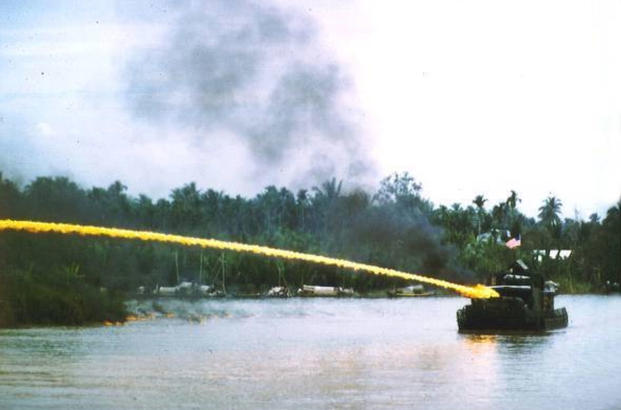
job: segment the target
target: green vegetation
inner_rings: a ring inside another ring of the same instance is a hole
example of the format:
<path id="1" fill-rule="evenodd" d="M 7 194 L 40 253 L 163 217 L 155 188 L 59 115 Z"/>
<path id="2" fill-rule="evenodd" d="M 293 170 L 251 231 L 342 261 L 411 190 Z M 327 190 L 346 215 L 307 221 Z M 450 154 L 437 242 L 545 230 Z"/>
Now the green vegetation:
<path id="1" fill-rule="evenodd" d="M 39 177 L 23 188 L 0 175 L 0 218 L 24 219 L 76 223 L 157 231 L 259 244 L 350 259 L 429 275 L 463 283 L 481 282 L 489 273 L 502 270 L 518 256 L 572 292 L 601 290 L 606 280 L 621 281 L 621 202 L 610 208 L 602 222 L 595 214 L 587 221 L 560 218 L 561 202 L 555 197 L 546 198 L 541 208 L 538 220 L 527 217 L 518 210 L 519 198 L 514 190 L 505 201 L 485 210 L 486 199 L 479 194 L 466 209 L 459 205 L 436 207 L 421 195 L 421 185 L 407 174 L 388 176 L 374 195 L 358 190 L 344 193 L 336 180 L 327 181 L 320 186 L 294 193 L 284 188 L 268 187 L 253 198 L 234 197 L 212 190 L 200 191 L 193 182 L 173 190 L 169 198 L 155 201 L 145 195 L 129 196 L 124 185 L 118 181 L 106 188 L 84 189 L 65 177 Z M 0 325 L 28 323 L 57 323 L 76 324 L 105 320 L 114 321 L 123 316 L 122 297 L 134 292 L 139 285 L 151 290 L 157 285 L 175 285 L 180 278 L 210 284 L 231 293 L 253 293 L 281 283 L 297 288 L 304 283 L 352 287 L 361 292 L 403 285 L 400 280 L 343 271 L 337 268 L 240 254 L 114 239 L 4 232 L 0 234 Z M 574 251 L 570 259 L 535 261 L 533 254 L 535 250 L 570 249 Z M 513 236 L 521 235 L 522 246 L 511 251 L 498 238 L 505 229 Z M 487 241 L 480 237 L 489 232 Z"/>

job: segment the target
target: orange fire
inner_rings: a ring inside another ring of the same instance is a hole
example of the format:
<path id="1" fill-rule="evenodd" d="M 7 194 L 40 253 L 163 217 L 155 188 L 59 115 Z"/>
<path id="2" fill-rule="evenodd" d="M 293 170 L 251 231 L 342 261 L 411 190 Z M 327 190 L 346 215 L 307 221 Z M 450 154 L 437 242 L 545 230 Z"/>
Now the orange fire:
<path id="1" fill-rule="evenodd" d="M 340 259 L 256 245 L 176 235 L 145 231 L 79 225 L 75 224 L 23 221 L 6 219 L 0 221 L 0 231 L 7 230 L 27 231 L 33 233 L 49 233 L 74 234 L 92 236 L 101 236 L 179 244 L 187 246 L 194 246 L 250 253 L 335 266 L 356 271 L 364 271 L 369 273 L 412 280 L 455 291 L 461 295 L 470 298 L 490 298 L 499 296 L 495 290 L 480 284 L 473 286 L 465 286 L 416 274 Z"/>

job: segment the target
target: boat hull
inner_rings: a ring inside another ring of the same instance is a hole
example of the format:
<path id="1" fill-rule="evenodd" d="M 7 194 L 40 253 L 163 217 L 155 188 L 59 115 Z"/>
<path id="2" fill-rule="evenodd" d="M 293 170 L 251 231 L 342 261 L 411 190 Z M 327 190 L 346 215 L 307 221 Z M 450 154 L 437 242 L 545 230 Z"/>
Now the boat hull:
<path id="1" fill-rule="evenodd" d="M 565 308 L 556 309 L 548 311 L 534 311 L 528 308 L 520 298 L 506 297 L 487 299 L 473 299 L 470 305 L 465 306 L 457 311 L 457 319 L 459 331 L 543 331 L 557 329 L 566 327 L 568 323 L 568 316 Z"/>

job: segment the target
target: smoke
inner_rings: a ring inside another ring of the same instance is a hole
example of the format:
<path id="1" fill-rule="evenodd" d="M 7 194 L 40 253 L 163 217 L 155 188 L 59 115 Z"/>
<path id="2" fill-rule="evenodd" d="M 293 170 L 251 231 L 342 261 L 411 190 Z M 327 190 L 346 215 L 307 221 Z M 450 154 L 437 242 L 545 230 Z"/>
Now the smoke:
<path id="1" fill-rule="evenodd" d="M 265 2 L 219 0 L 200 5 L 188 4 L 177 6 L 174 20 L 160 47 L 139 50 L 126 66 L 128 106 L 136 117 L 153 124 L 177 129 L 198 148 L 197 155 L 204 155 L 207 160 L 215 147 L 232 139 L 248 152 L 252 160 L 248 167 L 248 176 L 265 179 L 288 173 L 288 183 L 295 185 L 313 185 L 335 175 L 348 180 L 363 180 L 372 176 L 374 168 L 361 132 L 359 114 L 346 102 L 352 90 L 347 74 L 325 50 L 325 45 L 319 41 L 319 31 L 312 20 L 298 11 L 284 10 Z"/>
<path id="2" fill-rule="evenodd" d="M 432 225 L 424 214 L 417 212 L 405 212 L 394 206 L 385 205 L 377 208 L 370 208 L 351 223 L 347 242 L 353 249 L 353 253 L 356 254 L 356 249 L 381 248 L 383 244 L 389 243 L 393 244 L 389 252 L 372 256 L 380 259 L 380 264 L 391 265 L 395 259 L 405 261 L 409 269 L 424 272 L 431 272 L 441 277 L 452 276 L 457 279 L 465 276 L 462 271 L 458 273 L 452 263 L 456 255 L 456 251 L 453 247 L 442 244 L 442 232 L 440 228 Z M 365 257 L 362 255 L 355 255 L 359 258 Z"/>

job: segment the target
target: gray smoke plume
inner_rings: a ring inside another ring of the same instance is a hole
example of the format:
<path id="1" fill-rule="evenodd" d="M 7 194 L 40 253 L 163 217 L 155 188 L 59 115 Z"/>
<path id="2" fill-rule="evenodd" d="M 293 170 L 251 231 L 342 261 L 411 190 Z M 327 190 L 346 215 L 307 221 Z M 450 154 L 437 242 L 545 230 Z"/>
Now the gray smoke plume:
<path id="1" fill-rule="evenodd" d="M 229 139 L 239 140 L 250 153 L 254 174 L 278 173 L 285 167 L 293 183 L 314 184 L 334 175 L 354 180 L 370 176 L 373 166 L 365 149 L 361 132 L 357 127 L 356 111 L 347 106 L 345 100 L 350 84 L 346 75 L 333 58 L 326 54 L 319 41 L 317 29 L 310 18 L 291 11 L 284 11 L 265 2 L 218 0 L 200 6 L 184 4 L 162 47 L 140 51 L 127 66 L 129 103 L 133 112 L 144 120 L 187 130 L 196 138 L 195 144 L 208 158 L 209 148 Z"/>

